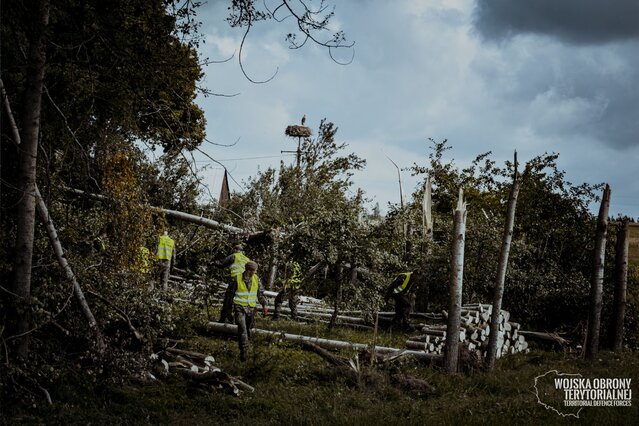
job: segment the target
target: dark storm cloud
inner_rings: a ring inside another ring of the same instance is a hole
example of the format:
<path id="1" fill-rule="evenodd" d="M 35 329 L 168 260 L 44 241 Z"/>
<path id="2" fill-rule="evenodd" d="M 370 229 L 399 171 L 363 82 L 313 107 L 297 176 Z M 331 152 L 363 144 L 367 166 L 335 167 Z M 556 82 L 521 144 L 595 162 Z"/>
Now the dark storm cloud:
<path id="1" fill-rule="evenodd" d="M 490 40 L 502 40 L 521 33 L 532 33 L 553 36 L 563 41 L 576 44 L 597 44 L 639 37 L 639 0 L 477 0 L 474 19 L 475 26 L 483 38 Z"/>

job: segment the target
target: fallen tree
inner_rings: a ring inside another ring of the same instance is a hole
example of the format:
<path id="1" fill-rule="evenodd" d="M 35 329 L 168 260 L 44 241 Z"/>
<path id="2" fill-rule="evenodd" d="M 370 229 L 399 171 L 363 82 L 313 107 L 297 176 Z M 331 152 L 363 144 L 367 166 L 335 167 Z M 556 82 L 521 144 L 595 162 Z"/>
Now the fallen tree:
<path id="1" fill-rule="evenodd" d="M 251 232 L 247 230 L 230 225 L 224 224 L 211 219 L 174 210 L 151 206 L 145 206 L 150 210 L 162 213 L 169 217 L 206 227 L 212 229 L 221 229 L 231 233 L 245 235 L 248 240 L 255 238 L 262 237 L 271 231 L 267 231 Z M 77 189 L 69 188 L 68 187 L 67 192 L 76 195 L 85 196 L 96 200 L 103 201 L 108 200 L 108 197 L 103 195 L 91 193 Z"/>
<path id="2" fill-rule="evenodd" d="M 301 344 L 312 343 L 324 348 L 333 349 L 347 349 L 357 351 L 370 349 L 370 345 L 343 341 L 333 340 L 274 331 L 259 329 L 253 329 L 252 333 L 256 335 L 274 336 Z M 401 353 L 404 355 L 409 355 L 419 360 L 435 361 L 440 359 L 442 355 L 434 354 L 430 354 L 423 352 L 379 346 L 374 346 L 374 352 L 382 354 L 392 354 Z M 213 322 L 209 322 L 206 327 L 208 331 L 225 334 L 237 334 L 237 326 L 235 325 Z"/>

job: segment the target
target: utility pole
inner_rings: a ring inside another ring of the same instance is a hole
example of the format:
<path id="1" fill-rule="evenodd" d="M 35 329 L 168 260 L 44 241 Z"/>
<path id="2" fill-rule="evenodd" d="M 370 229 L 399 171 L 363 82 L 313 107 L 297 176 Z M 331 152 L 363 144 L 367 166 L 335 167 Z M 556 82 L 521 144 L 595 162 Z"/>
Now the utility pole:
<path id="1" fill-rule="evenodd" d="M 288 125 L 284 133 L 288 136 L 297 138 L 297 151 L 288 151 L 284 150 L 280 153 L 296 153 L 296 164 L 298 171 L 300 167 L 301 155 L 301 139 L 304 137 L 311 137 L 311 132 L 310 128 L 305 126 L 306 116 L 304 115 L 301 120 L 301 125 Z"/>

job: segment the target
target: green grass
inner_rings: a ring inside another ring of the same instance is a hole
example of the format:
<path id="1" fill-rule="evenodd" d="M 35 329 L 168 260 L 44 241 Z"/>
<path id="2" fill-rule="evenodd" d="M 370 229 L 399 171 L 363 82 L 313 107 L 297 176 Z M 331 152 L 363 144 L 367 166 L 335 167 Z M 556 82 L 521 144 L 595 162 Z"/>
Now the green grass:
<path id="1" fill-rule="evenodd" d="M 397 361 L 385 369 L 366 369 L 359 375 L 329 366 L 317 355 L 302 350 L 296 345 L 270 337 L 253 337 L 248 363 L 237 362 L 238 350 L 235 340 L 218 337 L 193 336 L 181 347 L 212 354 L 220 368 L 255 387 L 255 392 L 236 397 L 219 392 L 203 393 L 190 388 L 182 379 L 175 377 L 155 382 L 132 381 L 124 386 L 106 385 L 95 386 L 85 382 L 75 373 L 49 389 L 55 405 L 39 404 L 35 407 L 12 407 L 7 424 L 87 424 L 256 425 L 330 425 L 481 424 L 508 422 L 520 424 L 632 424 L 639 417 L 638 402 L 632 407 L 589 407 L 582 410 L 579 419 L 564 418 L 538 404 L 533 389 L 534 378 L 551 370 L 558 370 L 563 373 L 581 373 L 585 377 L 630 377 L 635 391 L 639 390 L 639 355 L 627 352 L 620 357 L 605 351 L 592 363 L 577 359 L 574 355 L 551 352 L 534 352 L 499 359 L 495 373 L 449 376 L 438 368 L 408 360 Z M 370 333 L 341 329 L 328 333 L 324 325 L 302 325 L 285 321 L 274 323 L 267 319 L 259 319 L 259 328 L 281 328 L 288 332 L 368 343 L 373 339 Z M 400 372 L 427 380 L 435 389 L 432 394 L 418 394 L 397 387 L 392 377 Z M 398 347 L 407 336 L 381 332 L 377 344 Z M 352 356 L 347 351 L 341 356 Z"/>

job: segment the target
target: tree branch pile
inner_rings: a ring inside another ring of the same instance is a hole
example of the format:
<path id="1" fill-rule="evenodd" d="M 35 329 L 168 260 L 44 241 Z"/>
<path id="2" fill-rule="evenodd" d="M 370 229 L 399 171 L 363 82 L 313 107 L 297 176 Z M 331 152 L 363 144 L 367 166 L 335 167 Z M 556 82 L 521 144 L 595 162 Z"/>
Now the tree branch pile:
<path id="1" fill-rule="evenodd" d="M 158 354 L 154 354 L 154 358 L 157 362 L 155 371 L 162 375 L 175 374 L 179 375 L 188 380 L 191 385 L 197 388 L 210 392 L 220 390 L 235 396 L 239 396 L 242 391 L 254 392 L 254 388 L 237 378 L 230 375 L 214 365 L 215 360 L 212 356 L 196 352 L 167 347 Z"/>

